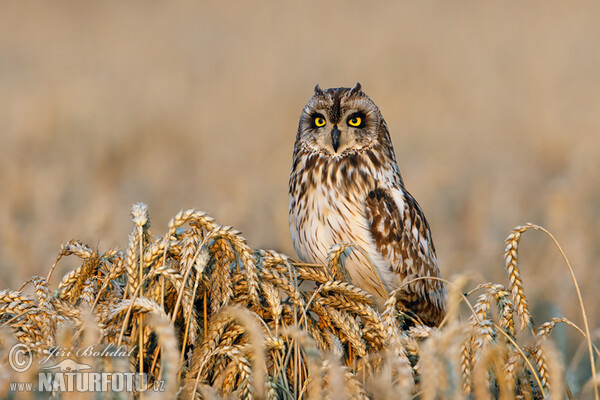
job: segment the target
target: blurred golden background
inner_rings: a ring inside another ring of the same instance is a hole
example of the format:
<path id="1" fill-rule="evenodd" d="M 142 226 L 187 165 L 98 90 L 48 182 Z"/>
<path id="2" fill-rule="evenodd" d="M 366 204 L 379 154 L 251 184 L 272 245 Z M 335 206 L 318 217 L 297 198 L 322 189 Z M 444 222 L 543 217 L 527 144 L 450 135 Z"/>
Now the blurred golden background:
<path id="1" fill-rule="evenodd" d="M 397 157 L 407 187 L 418 200 L 430 220 L 443 276 L 473 271 L 474 281 L 493 280 L 506 284 L 503 258 L 504 240 L 513 226 L 532 221 L 553 231 L 574 265 L 594 327 L 600 316 L 597 288 L 600 281 L 600 170 L 597 159 L 600 148 L 600 2 L 393 2 L 372 4 L 354 0 L 294 4 L 286 2 L 84 2 L 74 1 L 4 1 L 0 13 L 0 222 L 0 287 L 16 287 L 32 274 L 46 275 L 62 243 L 75 238 L 102 249 L 126 246 L 131 227 L 130 206 L 140 200 L 150 205 L 154 234 L 162 235 L 170 218 L 181 209 L 196 208 L 206 211 L 220 222 L 241 229 L 253 247 L 271 248 L 293 254 L 287 223 L 287 183 L 298 116 L 317 82 L 323 87 L 352 86 L 357 80 L 381 109 L 391 131 Z M 530 299 L 536 299 L 538 312 L 561 314 L 580 322 L 575 293 L 560 255 L 541 233 L 527 233 L 521 247 L 524 280 Z"/>

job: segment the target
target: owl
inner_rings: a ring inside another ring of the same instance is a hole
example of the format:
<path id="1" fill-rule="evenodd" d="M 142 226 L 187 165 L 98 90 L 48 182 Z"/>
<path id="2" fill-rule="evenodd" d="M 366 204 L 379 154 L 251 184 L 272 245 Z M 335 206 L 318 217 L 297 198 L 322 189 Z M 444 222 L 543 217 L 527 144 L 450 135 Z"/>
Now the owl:
<path id="1" fill-rule="evenodd" d="M 392 290 L 399 288 L 399 299 L 421 322 L 430 326 L 438 326 L 445 316 L 446 290 L 442 281 L 425 277 L 440 278 L 439 270 L 429 225 L 421 208 L 405 187 L 396 160 L 387 126 L 378 107 L 361 89 L 358 82 L 353 88 L 334 88 L 323 90 L 317 85 L 313 94 L 301 114 L 293 154 L 293 163 L 289 184 L 289 225 L 295 251 L 303 262 L 326 265 L 329 247 L 342 242 L 350 242 L 364 251 L 349 251 L 344 266 L 353 284 L 372 294 L 377 305 L 381 307 Z"/>

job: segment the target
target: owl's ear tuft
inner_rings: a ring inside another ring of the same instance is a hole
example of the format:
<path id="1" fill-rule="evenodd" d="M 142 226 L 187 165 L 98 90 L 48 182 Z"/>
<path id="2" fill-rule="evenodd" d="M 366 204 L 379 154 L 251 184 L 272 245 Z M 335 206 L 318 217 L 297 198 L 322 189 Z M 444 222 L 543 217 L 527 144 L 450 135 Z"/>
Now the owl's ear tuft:
<path id="1" fill-rule="evenodd" d="M 317 84 L 314 89 L 315 95 L 321 95 L 323 94 L 323 90 L 320 88 L 319 84 Z"/>
<path id="2" fill-rule="evenodd" d="M 361 85 L 358 81 L 355 86 L 350 90 L 350 94 L 352 95 L 361 93 Z"/>

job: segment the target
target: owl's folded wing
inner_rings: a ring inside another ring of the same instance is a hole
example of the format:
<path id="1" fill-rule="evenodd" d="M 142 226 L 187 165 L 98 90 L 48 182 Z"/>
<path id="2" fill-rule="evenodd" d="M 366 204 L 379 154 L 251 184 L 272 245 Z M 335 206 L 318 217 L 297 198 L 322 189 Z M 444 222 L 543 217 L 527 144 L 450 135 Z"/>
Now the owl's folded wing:
<path id="1" fill-rule="evenodd" d="M 446 295 L 444 283 L 435 279 L 421 279 L 408 283 L 416 278 L 423 277 L 432 277 L 439 278 L 439 271 L 429 226 L 419 205 L 409 193 L 401 188 L 393 189 L 378 188 L 370 192 L 365 201 L 366 214 L 370 225 L 370 231 L 377 249 L 383 258 L 389 262 L 390 268 L 397 276 L 396 283 L 398 287 L 406 283 L 402 298 L 406 305 L 410 308 L 428 325 L 439 325 L 445 313 L 445 299 Z"/>

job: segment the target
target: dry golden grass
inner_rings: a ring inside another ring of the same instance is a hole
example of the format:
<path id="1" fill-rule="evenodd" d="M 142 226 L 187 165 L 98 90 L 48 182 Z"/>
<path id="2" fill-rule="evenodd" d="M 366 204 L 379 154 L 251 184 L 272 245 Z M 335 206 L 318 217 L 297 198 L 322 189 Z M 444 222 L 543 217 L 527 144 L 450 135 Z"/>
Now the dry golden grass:
<path id="1" fill-rule="evenodd" d="M 598 387 L 591 383 L 579 393 L 572 393 L 565 379 L 565 366 L 551 336 L 556 324 L 566 324 L 581 333 L 581 342 L 589 351 L 589 366 L 594 377 L 598 351 L 593 343 L 583 302 L 579 303 L 584 325 L 582 329 L 565 316 L 537 325 L 532 321 L 517 261 L 520 236 L 529 229 L 544 229 L 533 225 L 515 228 L 507 238 L 506 258 L 509 286 L 485 282 L 464 294 L 465 277 L 450 282 L 449 313 L 439 330 L 414 324 L 392 292 L 383 309 L 378 311 L 367 293 L 341 279 L 344 269 L 339 260 L 340 252 L 357 250 L 333 246 L 328 266 L 302 264 L 274 251 L 251 249 L 235 229 L 218 224 L 205 213 L 192 210 L 178 213 L 170 222 L 165 236 L 152 236 L 147 205 L 136 204 L 132 211 L 134 226 L 127 249 L 99 251 L 75 240 L 63 245 L 47 277 L 32 277 L 21 289 L 0 291 L 0 320 L 4 331 L 11 331 L 2 342 L 3 360 L 12 343 L 26 343 L 38 358 L 46 354 L 53 345 L 77 347 L 92 343 L 136 348 L 125 364 L 105 357 L 84 359 L 97 371 L 113 368 L 147 373 L 151 380 L 165 380 L 164 398 L 351 399 L 437 399 L 456 398 L 541 399 L 548 396 L 554 399 L 593 396 L 598 399 Z M 50 288 L 56 264 L 65 256 L 75 256 L 82 264 L 62 277 L 53 292 Z M 14 373 L 1 375 L 0 388 L 19 378 Z M 572 279 L 580 299 L 577 280 Z"/>

